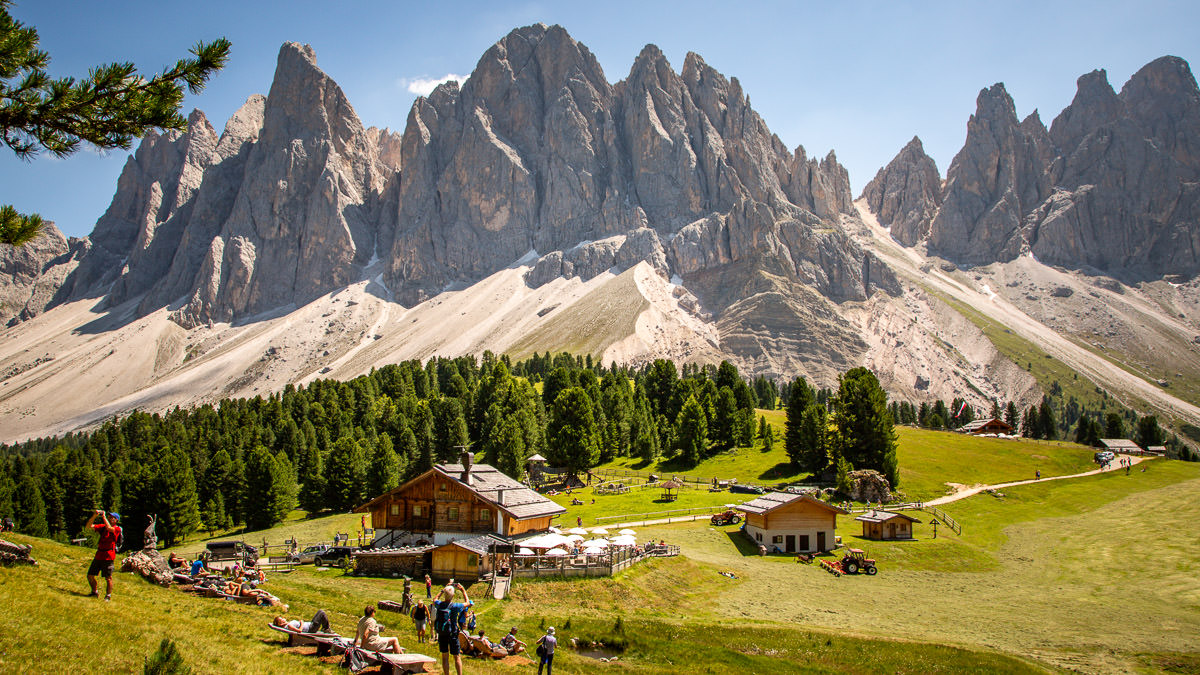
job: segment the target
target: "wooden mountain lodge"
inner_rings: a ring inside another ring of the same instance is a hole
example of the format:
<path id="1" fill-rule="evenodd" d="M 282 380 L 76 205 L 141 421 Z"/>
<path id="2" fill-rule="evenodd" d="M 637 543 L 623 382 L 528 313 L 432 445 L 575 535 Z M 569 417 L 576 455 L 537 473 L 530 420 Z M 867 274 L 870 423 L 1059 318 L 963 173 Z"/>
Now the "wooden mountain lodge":
<path id="1" fill-rule="evenodd" d="M 838 514 L 848 514 L 845 510 L 809 496 L 789 493 L 769 493 L 741 505 L 736 508 L 746 514 L 745 532 L 755 543 L 766 547 L 769 552 L 777 550 L 784 553 L 825 551 L 830 550 L 835 542 L 836 518 Z"/>
<path id="2" fill-rule="evenodd" d="M 461 464 L 436 465 L 428 471 L 356 508 L 354 512 L 369 513 L 376 534 L 373 546 L 378 548 L 419 541 L 441 545 L 460 539 L 467 539 L 487 534 L 509 537 L 548 530 L 552 518 L 567 510 L 487 464 L 473 465 L 469 453 L 463 453 Z"/>
<path id="3" fill-rule="evenodd" d="M 972 421 L 963 425 L 959 429 L 960 432 L 974 435 L 995 434 L 1011 435 L 1015 432 L 1012 426 L 1000 419 L 996 418 L 991 418 Z"/>

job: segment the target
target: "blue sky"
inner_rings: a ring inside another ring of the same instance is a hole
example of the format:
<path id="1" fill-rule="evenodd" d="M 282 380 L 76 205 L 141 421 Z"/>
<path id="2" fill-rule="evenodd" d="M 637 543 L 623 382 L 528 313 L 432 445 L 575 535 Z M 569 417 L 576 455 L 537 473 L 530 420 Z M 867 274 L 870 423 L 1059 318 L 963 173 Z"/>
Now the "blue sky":
<path id="1" fill-rule="evenodd" d="M 280 43 L 288 40 L 312 44 L 320 66 L 342 86 L 365 124 L 401 130 L 414 97 L 413 83 L 450 74 L 468 75 L 483 52 L 512 28 L 537 22 L 561 24 L 597 56 L 610 82 L 623 79 L 644 44 L 657 43 L 678 71 L 688 51 L 695 51 L 724 75 L 738 78 L 759 114 L 790 148 L 802 144 L 810 155 L 823 156 L 832 148 L 849 171 L 855 194 L 914 134 L 920 136 L 943 174 L 965 138 L 966 123 L 980 89 L 1004 81 L 1022 117 L 1037 107 L 1046 125 L 1072 100 L 1078 75 L 1103 67 L 1117 90 L 1143 64 L 1168 53 L 1198 64 L 1200 3 L 1190 2 L 863 2 L 440 2 L 228 2 L 16 0 L 12 16 L 39 29 L 42 47 L 51 53 L 51 74 L 81 76 L 94 64 L 131 60 L 145 73 L 159 70 L 184 55 L 193 43 L 225 35 L 234 45 L 230 63 L 199 96 L 189 96 L 184 108 L 201 108 L 218 130 L 249 94 L 268 92 Z M 68 235 L 85 236 L 108 205 L 128 152 L 82 151 L 65 161 L 44 157 L 25 163 L 0 149 L 1 201 L 52 219 Z"/>

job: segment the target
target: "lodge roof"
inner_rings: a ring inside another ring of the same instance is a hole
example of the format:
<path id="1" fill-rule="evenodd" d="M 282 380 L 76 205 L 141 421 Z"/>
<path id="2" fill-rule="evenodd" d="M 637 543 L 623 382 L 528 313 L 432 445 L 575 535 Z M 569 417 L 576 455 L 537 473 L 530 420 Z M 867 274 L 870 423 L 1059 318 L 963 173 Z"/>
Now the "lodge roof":
<path id="1" fill-rule="evenodd" d="M 882 523 L 897 518 L 903 518 L 915 523 L 922 522 L 916 518 L 903 513 L 883 511 L 881 510 L 873 510 L 855 518 L 856 521 L 861 521 L 871 523 Z"/>
<path id="2" fill-rule="evenodd" d="M 487 464 L 472 464 L 469 468 L 469 483 L 462 481 L 463 466 L 459 464 L 439 464 L 417 477 L 383 494 L 356 508 L 354 512 L 366 512 L 384 500 L 435 473 L 469 490 L 482 500 L 509 514 L 513 518 L 520 520 L 549 516 L 565 513 L 566 509 Z"/>
<path id="3" fill-rule="evenodd" d="M 1141 452 L 1140 446 L 1132 440 L 1124 439 L 1100 439 L 1100 443 L 1104 445 L 1107 449 L 1115 451 L 1126 451 Z"/>
<path id="4" fill-rule="evenodd" d="M 958 429 L 964 433 L 973 433 L 987 426 L 1001 426 L 1011 432 L 1013 428 L 1007 423 L 997 418 L 990 418 L 986 419 L 974 420 L 963 425 Z"/>
<path id="5" fill-rule="evenodd" d="M 740 511 L 756 514 L 762 514 L 767 513 L 785 505 L 803 501 L 819 506 L 835 513 L 847 514 L 848 512 L 838 507 L 806 495 L 777 492 L 772 492 L 735 507 Z"/>
<path id="6" fill-rule="evenodd" d="M 497 544 L 508 544 L 507 540 L 488 534 L 466 539 L 462 539 L 451 541 L 438 548 L 444 548 L 448 546 L 457 546 L 480 555 L 487 555 L 490 545 Z"/>

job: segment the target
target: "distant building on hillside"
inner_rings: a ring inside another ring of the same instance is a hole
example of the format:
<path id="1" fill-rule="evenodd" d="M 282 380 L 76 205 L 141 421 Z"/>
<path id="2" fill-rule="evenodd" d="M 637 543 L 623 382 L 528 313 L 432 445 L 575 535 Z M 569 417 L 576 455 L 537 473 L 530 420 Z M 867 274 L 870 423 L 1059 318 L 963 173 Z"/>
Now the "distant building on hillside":
<path id="1" fill-rule="evenodd" d="M 1104 448 L 1114 453 L 1121 454 L 1131 454 L 1138 455 L 1143 454 L 1143 450 L 1138 444 L 1131 440 L 1127 439 L 1100 439 L 1099 442 Z"/>
<path id="2" fill-rule="evenodd" d="M 907 514 L 877 510 L 873 510 L 854 519 L 863 523 L 863 538 L 875 540 L 904 540 L 913 538 L 913 524 L 921 521 Z"/>
<path id="3" fill-rule="evenodd" d="M 745 532 L 754 542 L 764 546 L 770 551 L 778 550 L 785 553 L 823 551 L 831 550 L 835 542 L 836 518 L 838 514 L 849 514 L 845 510 L 806 495 L 772 492 L 740 505 L 736 509 L 746 514 Z"/>
<path id="4" fill-rule="evenodd" d="M 986 419 L 976 420 L 965 424 L 958 428 L 960 432 L 974 435 L 993 434 L 1013 435 L 1014 431 L 1013 427 L 1002 420 L 997 418 Z"/>

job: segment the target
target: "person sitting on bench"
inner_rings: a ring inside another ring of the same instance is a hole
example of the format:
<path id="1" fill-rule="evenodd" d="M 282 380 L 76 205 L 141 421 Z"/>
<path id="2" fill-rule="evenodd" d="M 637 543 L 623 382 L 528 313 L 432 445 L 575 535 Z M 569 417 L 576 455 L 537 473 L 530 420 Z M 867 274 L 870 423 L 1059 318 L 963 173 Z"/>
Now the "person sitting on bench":
<path id="1" fill-rule="evenodd" d="M 364 611 L 364 615 L 359 621 L 354 644 L 368 651 L 391 651 L 395 653 L 404 653 L 399 644 L 398 638 L 394 637 L 383 638 L 378 635 L 386 627 L 377 623 L 374 617 L 376 610 L 375 605 L 368 605 Z"/>
<path id="2" fill-rule="evenodd" d="M 297 632 L 308 633 L 330 633 L 330 624 L 324 609 L 318 609 L 310 622 L 304 622 L 298 618 L 290 620 L 285 619 L 285 617 L 278 615 L 274 617 L 273 624 L 280 627 L 287 628 Z"/>

